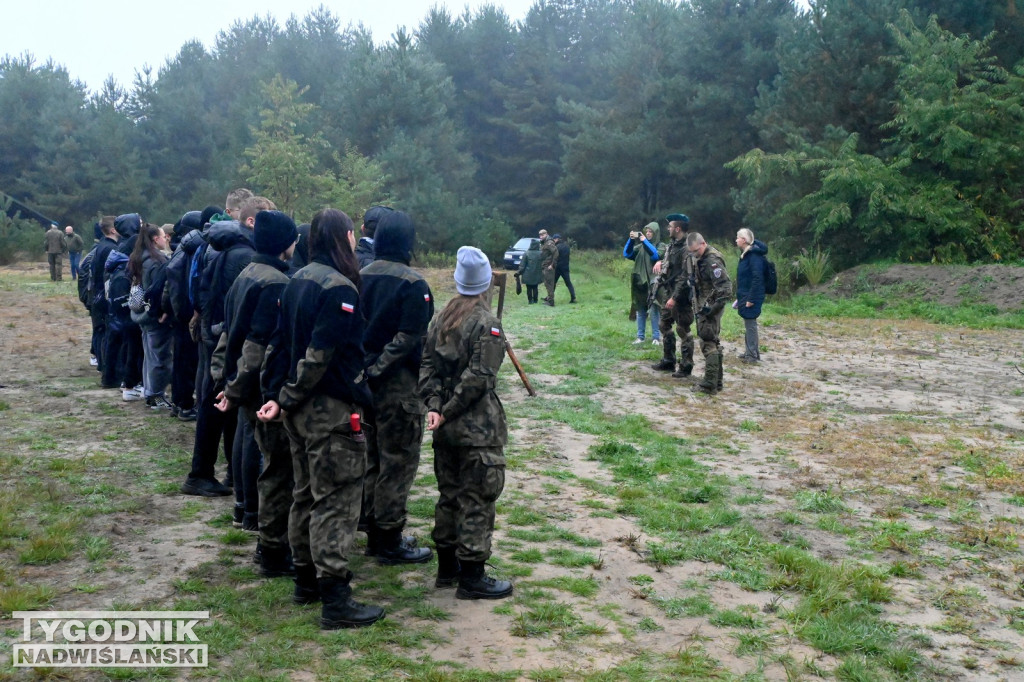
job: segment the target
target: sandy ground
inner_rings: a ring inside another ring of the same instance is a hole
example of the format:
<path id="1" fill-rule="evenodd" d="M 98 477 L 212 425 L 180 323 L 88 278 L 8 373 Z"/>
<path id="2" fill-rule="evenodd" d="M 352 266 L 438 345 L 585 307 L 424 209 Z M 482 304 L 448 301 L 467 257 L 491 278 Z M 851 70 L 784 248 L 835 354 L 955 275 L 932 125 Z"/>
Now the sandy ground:
<path id="1" fill-rule="evenodd" d="M 909 321 L 815 320 L 780 324 L 761 331 L 765 362 L 752 368 L 735 360 L 736 344 L 727 344 L 725 392 L 712 399 L 690 393 L 690 382 L 649 370 L 648 350 L 594 397 L 608 411 L 642 411 L 665 433 L 709 443 L 701 458 L 711 471 L 742 481 L 764 496 L 751 522 L 770 539 L 783 542 L 791 529 L 778 520 L 798 491 L 841 491 L 850 525 L 899 521 L 920 532 L 920 544 L 852 550 L 847 537 L 807 523 L 796 528 L 815 555 L 834 561 L 854 559 L 885 566 L 899 560 L 912 566 L 917 577 L 892 579 L 896 597 L 885 608 L 886 618 L 928 638 L 923 653 L 946 679 L 993 680 L 1023 679 L 1024 639 L 1006 615 L 1022 608 L 1023 562 L 1017 549 L 1022 511 L 1006 499 L 1024 495 L 1019 476 L 979 475 L 963 465 L 967 453 L 984 452 L 1019 475 L 1024 463 L 1024 379 L 1012 366 L 1024 364 L 1024 332 L 964 330 Z M 495 614 L 495 603 L 455 601 L 453 591 L 430 591 L 428 600 L 457 617 L 443 623 L 409 623 L 433 628 L 448 641 L 413 655 L 483 670 L 540 670 L 557 667 L 585 676 L 623 662 L 643 651 L 678 652 L 699 646 L 734 675 L 760 670 L 766 679 L 787 679 L 793 672 L 777 660 L 780 653 L 829 671 L 837 662 L 801 642 L 775 613 L 793 605 L 793 594 L 748 591 L 716 577 L 722 566 L 693 561 L 667 567 L 650 564 L 649 537 L 632 518 L 595 516 L 586 502 L 617 504 L 570 479 L 551 484 L 550 470 L 565 469 L 579 478 L 614 485 L 608 471 L 587 456 L 596 439 L 559 424 L 527 429 L 522 423 L 513 432 L 509 450 L 539 448 L 543 453 L 507 476 L 506 500 L 526 499 L 556 525 L 595 542 L 596 565 L 573 569 L 539 562 L 516 589 L 559 576 L 593 577 L 600 586 L 596 596 L 585 598 L 550 589 L 597 633 L 576 637 L 524 637 L 513 634 L 523 608 Z M 70 428 L 80 417 L 114 434 L 130 431 L 144 407 L 121 402 L 119 393 L 88 387 L 97 372 L 87 365 L 89 322 L 75 298 L 53 295 L 41 284 L 39 296 L 16 297 L 11 286 L 0 286 L 0 399 L 16 407 L 0 413 L 4 430 L 52 430 L 62 458 L 86 457 L 111 446 L 108 440 Z M 230 508 L 231 501 L 139 492 L 130 508 L 89 520 L 89 531 L 115 541 L 118 565 L 98 573 L 84 561 L 70 560 L 55 566 L 17 566 L 7 554 L 2 561 L 24 581 L 49 583 L 58 591 L 51 608 L 81 609 L 131 605 L 168 606 L 175 593 L 174 583 L 222 550 L 208 522 Z M 707 617 L 669 617 L 653 598 L 676 599 L 706 594 L 718 610 L 746 606 L 770 624 L 771 652 L 739 655 L 734 630 L 712 626 Z M 961 614 L 971 625 L 950 633 L 948 595 L 966 592 L 974 596 Z M 160 431 L 169 444 L 191 450 L 192 425 L 177 423 Z M 494 546 L 499 555 L 525 543 L 509 540 L 500 518 Z M 540 394 L 558 384 L 560 376 L 531 375 Z M 529 399 L 510 373 L 508 405 Z M 430 581 L 430 572 L 419 568 L 408 573 L 409 583 Z M 919 502 L 926 493 L 950 504 L 932 507 Z M 14 444 L 13 456 L 47 456 Z M 420 519 L 412 527 L 423 538 L 430 530 Z M 432 472 L 427 449 L 420 473 Z M 643 590 L 629 578 L 650 576 Z M 529 372 L 529 352 L 519 354 Z"/>

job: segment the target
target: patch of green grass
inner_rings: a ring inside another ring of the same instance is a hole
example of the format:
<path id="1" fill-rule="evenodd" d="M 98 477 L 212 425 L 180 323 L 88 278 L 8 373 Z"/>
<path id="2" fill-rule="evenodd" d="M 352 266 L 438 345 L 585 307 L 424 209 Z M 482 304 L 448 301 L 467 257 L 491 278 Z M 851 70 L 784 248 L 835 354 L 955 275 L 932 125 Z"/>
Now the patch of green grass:
<path id="1" fill-rule="evenodd" d="M 593 566 L 599 562 L 598 558 L 589 552 L 579 552 L 563 548 L 552 548 L 545 553 L 551 563 L 568 568 L 577 568 Z"/>
<path id="2" fill-rule="evenodd" d="M 43 584 L 2 584 L 0 588 L 0 617 L 9 618 L 11 613 L 15 611 L 28 611 L 40 609 L 46 605 L 58 595 L 53 587 Z"/>
<path id="3" fill-rule="evenodd" d="M 220 540 L 223 544 L 232 546 L 247 545 L 255 541 L 256 537 L 254 534 L 240 529 L 229 528 L 224 534 L 220 536 Z"/>
<path id="4" fill-rule="evenodd" d="M 113 556 L 113 548 L 111 542 L 108 538 L 100 536 L 90 536 L 84 539 L 84 544 L 86 559 L 91 562 L 103 561 Z"/>
<path id="5" fill-rule="evenodd" d="M 794 497 L 798 511 L 816 513 L 837 513 L 846 511 L 846 507 L 843 503 L 841 497 L 830 489 L 822 491 L 798 491 Z"/>
<path id="6" fill-rule="evenodd" d="M 662 609 L 668 618 L 692 617 L 707 616 L 714 612 L 715 610 L 710 598 L 707 594 L 702 593 L 685 597 L 665 598 L 657 598 L 653 601 Z"/>
<path id="7" fill-rule="evenodd" d="M 534 637 L 549 636 L 570 631 L 583 621 L 575 612 L 569 604 L 554 602 L 544 602 L 523 611 L 515 620 L 511 629 L 511 635 L 518 637 Z"/>
<path id="8" fill-rule="evenodd" d="M 560 590 L 571 593 L 582 598 L 588 598 L 596 595 L 600 588 L 598 581 L 592 576 L 581 578 L 569 576 L 557 576 L 557 577 L 541 580 L 532 580 L 529 584 L 539 587 L 546 587 Z"/>
<path id="9" fill-rule="evenodd" d="M 711 616 L 710 623 L 718 627 L 734 627 L 750 629 L 757 629 L 764 626 L 764 621 L 755 615 L 758 611 L 757 607 L 748 605 L 744 605 L 733 609 L 718 611 Z"/>
<path id="10" fill-rule="evenodd" d="M 510 555 L 510 560 L 534 564 L 544 562 L 544 556 L 540 549 L 532 548 L 530 549 L 522 550 L 515 552 Z"/>

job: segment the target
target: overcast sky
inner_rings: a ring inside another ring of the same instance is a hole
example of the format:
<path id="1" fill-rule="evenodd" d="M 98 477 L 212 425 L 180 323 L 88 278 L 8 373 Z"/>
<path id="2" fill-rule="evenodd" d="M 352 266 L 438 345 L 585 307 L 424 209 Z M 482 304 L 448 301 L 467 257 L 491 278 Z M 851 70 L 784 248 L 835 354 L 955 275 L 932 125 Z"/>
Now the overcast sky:
<path id="1" fill-rule="evenodd" d="M 40 65 L 50 58 L 67 68 L 72 78 L 83 81 L 91 91 L 98 90 L 109 74 L 125 87 L 131 87 L 136 70 L 147 64 L 153 68 L 154 77 L 168 59 L 174 57 L 185 42 L 196 38 L 209 48 L 220 30 L 226 29 L 235 21 L 270 14 L 282 25 L 292 13 L 301 18 L 322 4 L 340 18 L 342 26 L 362 24 L 371 30 L 377 43 L 387 41 L 398 26 L 415 30 L 433 5 L 447 6 L 453 15 L 460 15 L 467 6 L 473 9 L 485 4 L 502 6 L 512 21 L 523 19 L 534 0 L 394 0 L 365 0 L 361 2 L 330 0 L 18 0 L 4 4 L 1 52 L 15 57 L 29 51 Z"/>

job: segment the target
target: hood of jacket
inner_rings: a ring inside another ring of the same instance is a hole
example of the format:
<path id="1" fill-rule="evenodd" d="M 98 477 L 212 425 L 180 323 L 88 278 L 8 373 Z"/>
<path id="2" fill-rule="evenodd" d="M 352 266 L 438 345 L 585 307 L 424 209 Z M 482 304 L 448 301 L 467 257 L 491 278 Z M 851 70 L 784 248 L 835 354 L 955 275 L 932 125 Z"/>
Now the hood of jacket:
<path id="1" fill-rule="evenodd" d="M 198 248 L 205 242 L 201 229 L 193 229 L 183 236 L 179 243 L 179 248 L 181 249 L 190 256 L 195 253 Z"/>
<path id="2" fill-rule="evenodd" d="M 744 251 L 743 256 L 745 256 L 749 253 L 759 254 L 763 257 L 768 253 L 768 249 L 767 245 L 759 240 L 755 239 L 754 241 L 748 249 Z"/>
<path id="3" fill-rule="evenodd" d="M 392 211 L 383 216 L 378 222 L 373 241 L 373 247 L 375 258 L 379 260 L 397 261 L 408 265 L 411 261 L 412 253 L 415 247 L 415 228 L 412 220 L 406 213 L 399 211 Z"/>
<path id="4" fill-rule="evenodd" d="M 237 220 L 212 222 L 205 235 L 206 240 L 212 248 L 222 251 L 236 244 L 243 243 L 253 246 L 252 234 L 250 230 L 242 227 Z"/>
<path id="5" fill-rule="evenodd" d="M 120 267 L 126 266 L 129 259 L 129 256 L 116 249 L 110 251 L 104 266 L 107 273 L 111 273 Z"/>
<path id="6" fill-rule="evenodd" d="M 649 240 L 656 247 L 661 242 L 660 227 L 658 223 L 656 221 L 649 223 L 643 228 L 645 234 L 648 230 L 652 231 L 653 237 Z"/>
<path id="7" fill-rule="evenodd" d="M 137 213 L 121 214 L 115 218 L 115 230 L 123 237 L 128 238 L 138 233 L 142 225 L 141 216 Z"/>

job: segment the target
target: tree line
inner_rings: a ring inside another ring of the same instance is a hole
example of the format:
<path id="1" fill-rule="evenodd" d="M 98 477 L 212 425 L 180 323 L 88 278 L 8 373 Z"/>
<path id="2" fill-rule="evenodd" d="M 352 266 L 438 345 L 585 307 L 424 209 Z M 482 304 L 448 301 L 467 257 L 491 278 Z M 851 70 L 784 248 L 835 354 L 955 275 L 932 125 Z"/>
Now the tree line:
<path id="1" fill-rule="evenodd" d="M 493 5 L 459 14 L 435 7 L 411 33 L 401 29 L 381 43 L 323 7 L 280 24 L 271 18 L 242 19 L 220 32 L 211 48 L 189 41 L 157 71 L 142 69 L 128 88 L 110 79 L 93 95 L 61 65 L 8 54 L 0 63 L 0 190 L 68 224 L 87 225 L 99 214 L 138 211 L 153 222 L 172 222 L 187 209 L 201 209 L 235 186 L 247 186 L 303 221 L 324 204 L 341 207 L 356 216 L 372 203 L 387 202 L 416 216 L 423 248 L 441 250 L 472 241 L 495 257 L 515 237 L 546 226 L 592 247 L 617 245 L 631 227 L 680 210 L 708 237 L 726 238 L 745 225 L 786 252 L 828 247 L 837 263 L 850 264 L 876 258 L 949 262 L 1017 259 L 1024 253 L 1022 127 L 1024 115 L 1024 24 L 1012 0 L 812 0 L 807 10 L 789 0 L 539 0 L 518 23 Z"/>

